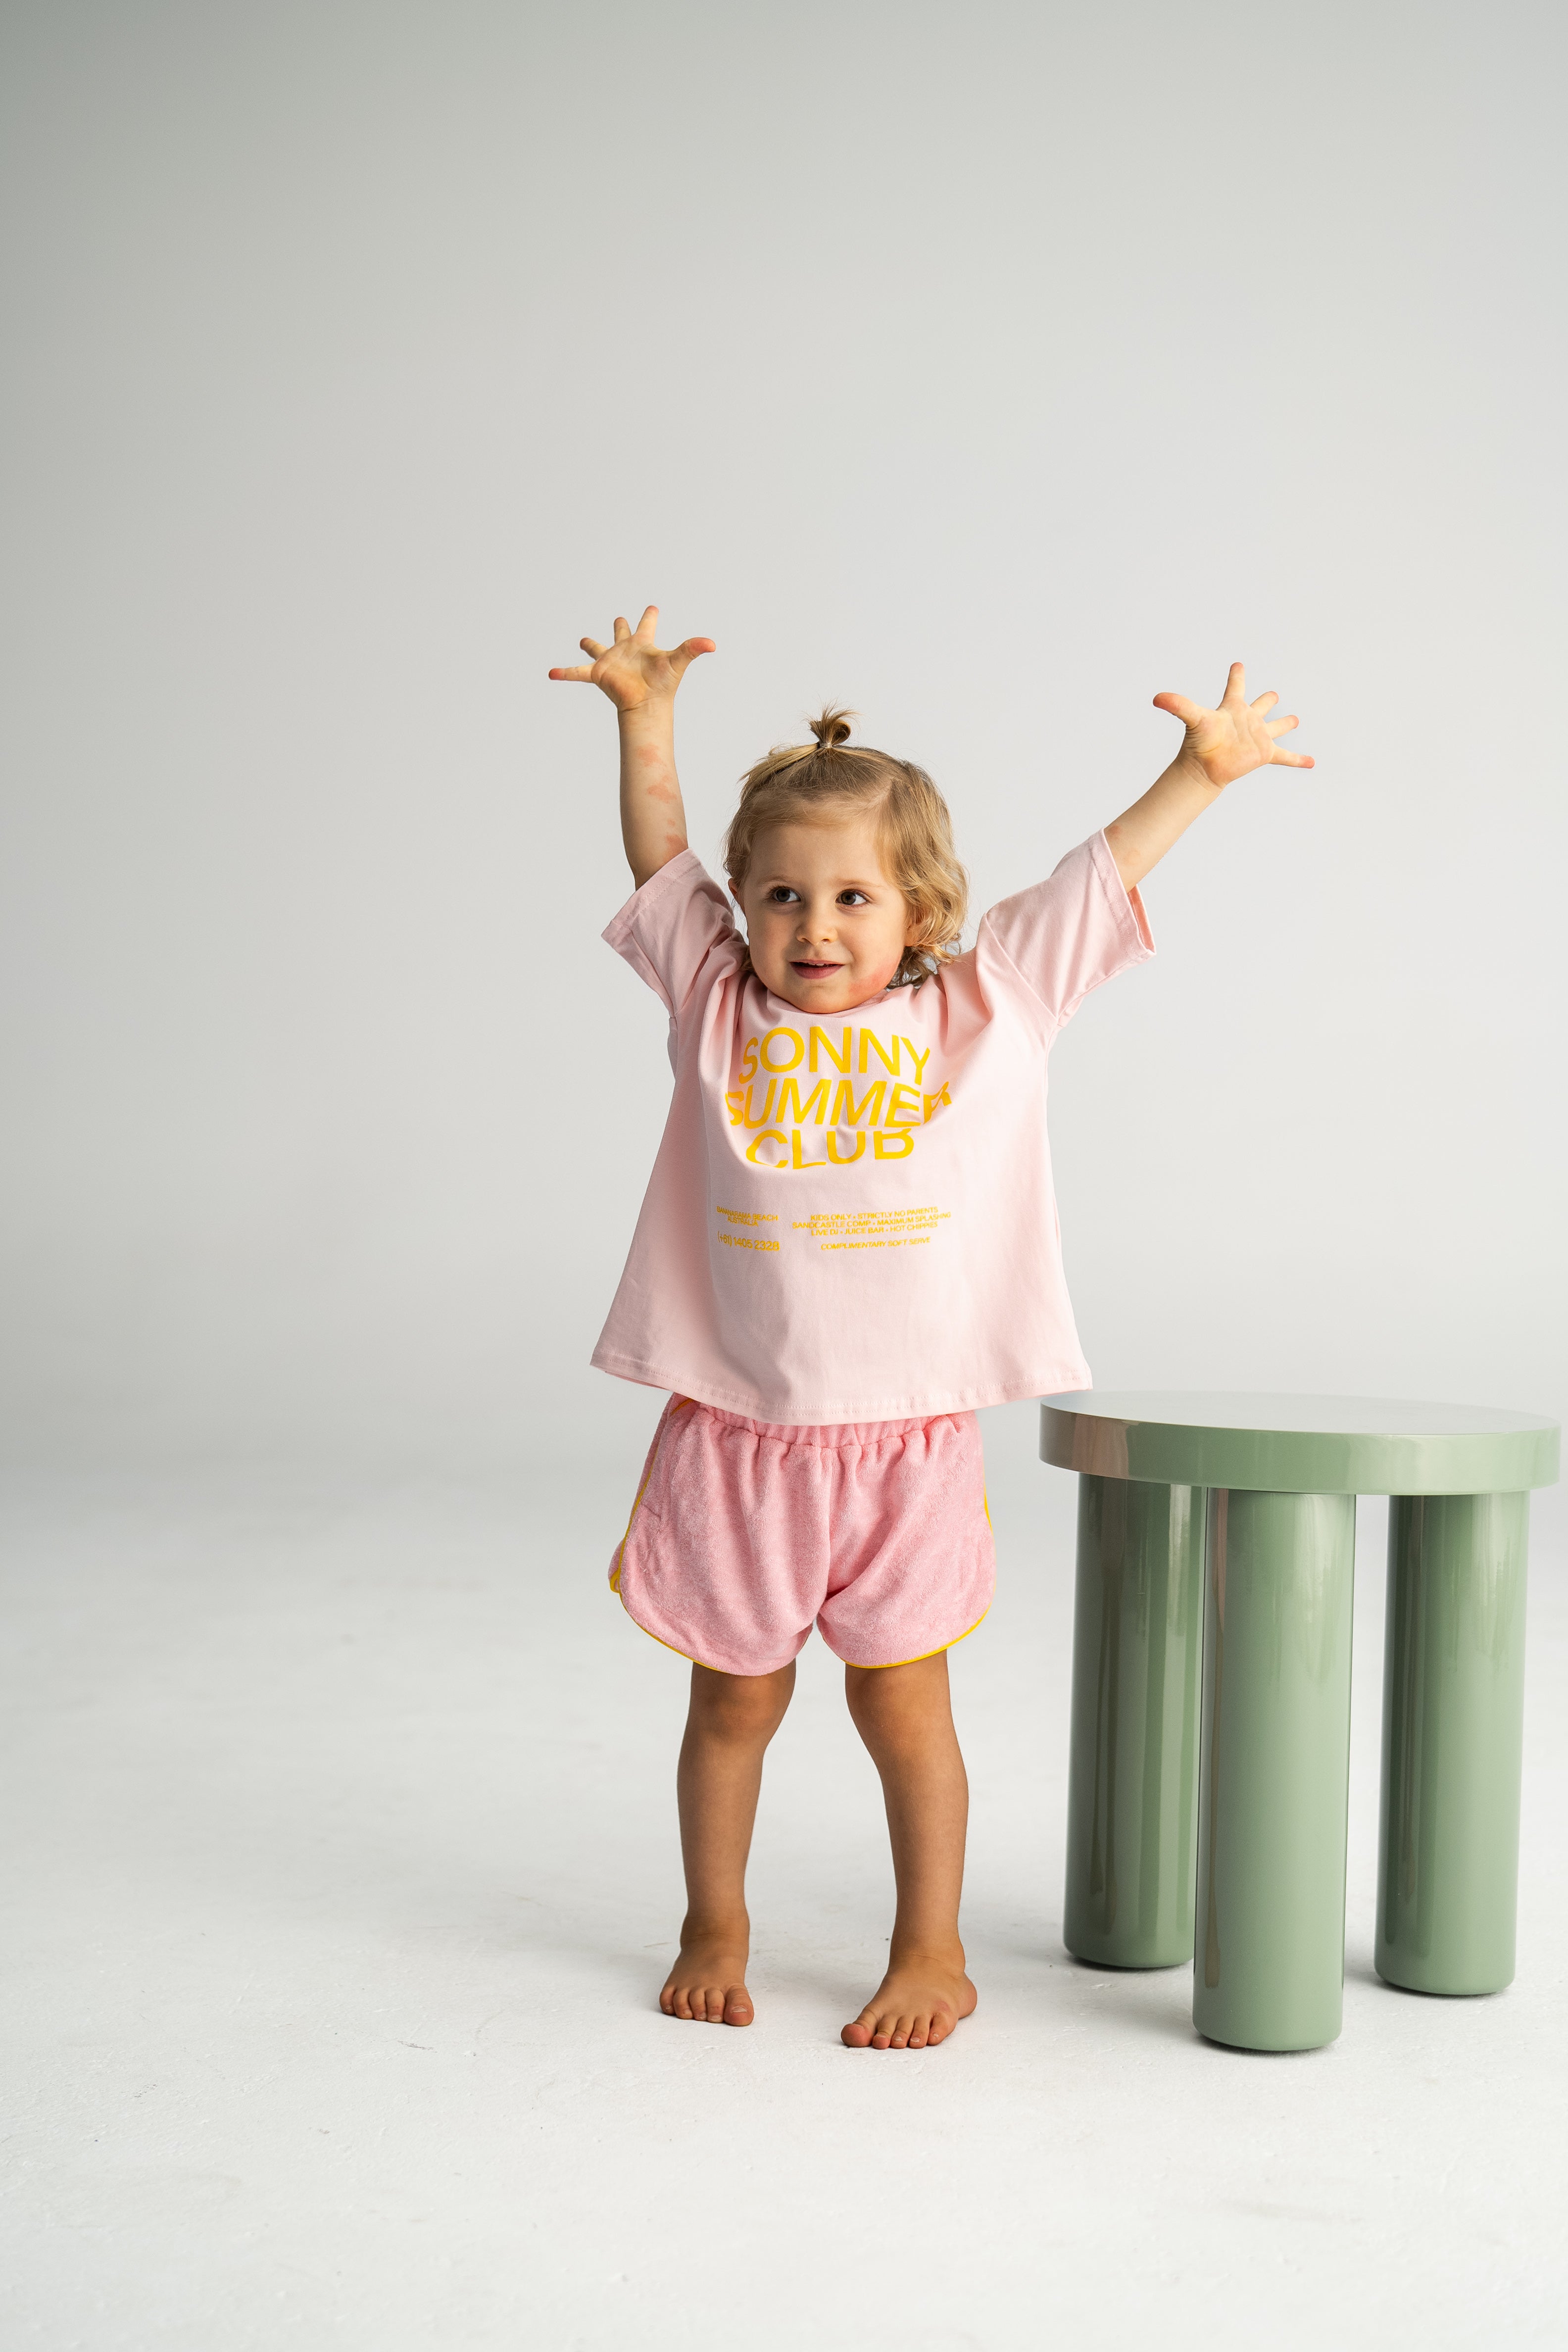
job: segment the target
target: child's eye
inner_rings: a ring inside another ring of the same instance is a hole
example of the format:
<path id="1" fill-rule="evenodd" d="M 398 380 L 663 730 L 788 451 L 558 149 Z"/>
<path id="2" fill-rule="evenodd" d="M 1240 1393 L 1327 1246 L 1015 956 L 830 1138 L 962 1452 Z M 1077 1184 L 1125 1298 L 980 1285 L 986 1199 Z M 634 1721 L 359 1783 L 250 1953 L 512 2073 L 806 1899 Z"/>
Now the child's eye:
<path id="1" fill-rule="evenodd" d="M 869 904 L 869 899 L 866 893 L 850 888 L 838 894 L 838 903 L 846 905 Z"/>
<path id="2" fill-rule="evenodd" d="M 787 886 L 776 886 L 768 892 L 769 902 L 778 905 L 787 904 L 795 898 L 797 894 Z"/>

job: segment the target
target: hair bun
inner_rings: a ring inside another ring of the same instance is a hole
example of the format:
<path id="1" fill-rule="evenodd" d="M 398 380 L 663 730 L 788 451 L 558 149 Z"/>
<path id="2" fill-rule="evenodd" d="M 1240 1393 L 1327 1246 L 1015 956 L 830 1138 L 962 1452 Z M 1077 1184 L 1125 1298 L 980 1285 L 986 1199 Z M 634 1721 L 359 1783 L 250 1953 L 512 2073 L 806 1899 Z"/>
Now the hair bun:
<path id="1" fill-rule="evenodd" d="M 810 729 L 821 751 L 829 751 L 847 741 L 851 732 L 849 719 L 853 714 L 837 708 L 828 708 L 817 718 L 810 721 Z"/>

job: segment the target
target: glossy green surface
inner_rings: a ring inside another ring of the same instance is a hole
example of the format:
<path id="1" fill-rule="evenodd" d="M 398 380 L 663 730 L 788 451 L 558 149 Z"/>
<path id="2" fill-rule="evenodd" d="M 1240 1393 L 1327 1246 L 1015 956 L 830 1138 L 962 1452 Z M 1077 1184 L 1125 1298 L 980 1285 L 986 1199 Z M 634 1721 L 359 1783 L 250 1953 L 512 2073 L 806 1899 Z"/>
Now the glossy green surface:
<path id="1" fill-rule="evenodd" d="M 1085 1477 L 1079 1483 L 1064 1940 L 1075 1956 L 1101 1965 L 1151 1969 L 1185 1962 L 1193 1952 L 1198 1693 L 1203 1609 L 1204 1496 L 1194 1489 Z"/>
<path id="2" fill-rule="evenodd" d="M 1165 1392 L 1105 1393 L 1089 1391 L 1043 1400 L 1040 1452 L 1045 1461 L 1083 1474 L 1174 1484 L 1295 1493 L 1489 1494 L 1552 1484 L 1558 1474 L 1559 1427 L 1552 1421 L 1519 1412 L 1394 1400 Z"/>
<path id="3" fill-rule="evenodd" d="M 1375 1966 L 1385 1981 L 1426 1993 L 1464 1995 L 1498 1991 L 1513 1979 L 1522 1735 L 1528 1496 L 1398 1498 L 1391 1505 L 1384 1715 L 1384 1768 Z"/>
<path id="4" fill-rule="evenodd" d="M 1194 2023 L 1208 2038 L 1244 2048 L 1278 2051 L 1312 2049 L 1337 2038 L 1342 2021 L 1355 1501 L 1352 1496 L 1220 1491 L 1209 1493 L 1200 1769 Z"/>

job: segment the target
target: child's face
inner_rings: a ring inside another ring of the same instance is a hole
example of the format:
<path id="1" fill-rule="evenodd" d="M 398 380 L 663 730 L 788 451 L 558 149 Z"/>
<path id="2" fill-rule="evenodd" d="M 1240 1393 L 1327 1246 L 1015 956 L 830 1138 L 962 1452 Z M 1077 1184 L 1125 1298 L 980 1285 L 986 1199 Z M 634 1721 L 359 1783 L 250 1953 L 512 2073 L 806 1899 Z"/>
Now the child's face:
<path id="1" fill-rule="evenodd" d="M 745 919 L 752 961 L 759 979 L 771 992 L 807 1013 L 830 1014 L 847 1012 L 874 998 L 892 982 L 910 939 L 910 908 L 886 870 L 874 821 L 868 813 L 847 811 L 821 821 L 783 824 L 757 835 L 747 876 L 737 895 Z"/>

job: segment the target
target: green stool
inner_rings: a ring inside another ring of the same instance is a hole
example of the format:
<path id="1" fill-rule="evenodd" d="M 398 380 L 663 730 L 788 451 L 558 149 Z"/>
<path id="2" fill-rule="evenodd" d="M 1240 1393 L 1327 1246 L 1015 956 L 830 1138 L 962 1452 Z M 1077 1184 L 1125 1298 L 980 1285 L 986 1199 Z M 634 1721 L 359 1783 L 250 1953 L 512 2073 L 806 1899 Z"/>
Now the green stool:
<path id="1" fill-rule="evenodd" d="M 1341 2032 L 1355 1496 L 1391 1496 L 1376 1968 L 1390 1984 L 1449 1996 L 1500 1990 L 1514 1974 L 1528 1491 L 1557 1476 L 1557 1424 L 1519 1413 L 1376 1400 L 1110 1393 L 1086 1391 L 1043 1402 L 1041 1455 L 1080 1476 L 1064 1939 L 1071 1952 L 1096 1964 L 1142 1969 L 1194 1958 L 1194 2023 L 1212 2041 L 1275 2052 L 1321 2047 Z"/>

